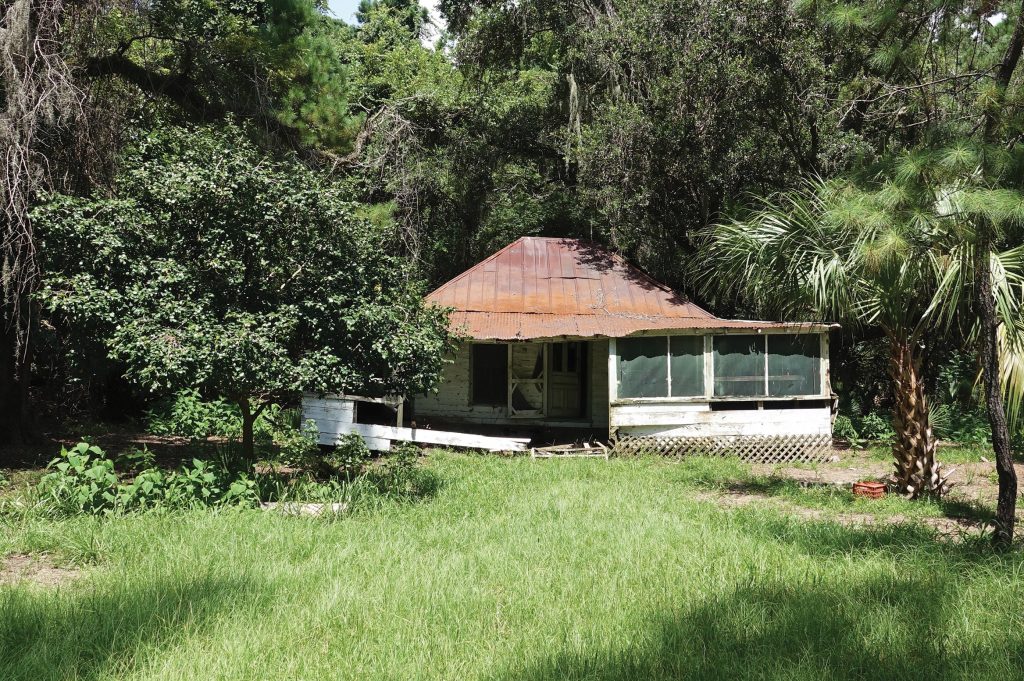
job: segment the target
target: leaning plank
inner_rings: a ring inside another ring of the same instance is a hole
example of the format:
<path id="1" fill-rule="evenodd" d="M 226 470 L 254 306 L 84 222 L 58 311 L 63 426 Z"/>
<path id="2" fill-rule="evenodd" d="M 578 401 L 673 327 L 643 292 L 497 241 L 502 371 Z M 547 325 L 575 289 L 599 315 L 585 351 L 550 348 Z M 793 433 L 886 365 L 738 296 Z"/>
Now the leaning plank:
<path id="1" fill-rule="evenodd" d="M 445 431 L 352 423 L 330 423 L 328 431 L 320 427 L 320 445 L 334 445 L 338 443 L 340 436 L 349 433 L 356 433 L 362 436 L 371 448 L 370 441 L 405 441 L 425 444 L 482 449 L 493 451 L 526 451 L 530 438 L 517 438 L 495 437 Z"/>

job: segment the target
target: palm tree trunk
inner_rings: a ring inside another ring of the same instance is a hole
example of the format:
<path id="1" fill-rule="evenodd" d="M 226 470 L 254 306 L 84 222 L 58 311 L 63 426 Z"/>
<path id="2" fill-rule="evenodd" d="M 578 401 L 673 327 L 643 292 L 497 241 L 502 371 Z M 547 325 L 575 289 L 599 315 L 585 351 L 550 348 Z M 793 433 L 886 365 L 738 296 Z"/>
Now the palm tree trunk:
<path id="1" fill-rule="evenodd" d="M 998 479 L 998 497 L 993 542 L 999 549 L 1007 549 L 1011 546 L 1014 534 L 1017 479 L 1013 463 L 1009 432 L 1003 403 L 999 369 L 998 334 L 999 323 L 992 291 L 988 244 L 983 240 L 976 247 L 974 270 L 977 312 L 980 323 L 980 355 L 986 403 L 990 425 Z"/>
<path id="2" fill-rule="evenodd" d="M 941 468 L 935 458 L 936 443 L 930 424 L 930 414 L 921 374 L 921 354 L 909 340 L 890 336 L 890 375 L 894 392 L 893 424 L 895 435 L 893 450 L 895 465 L 895 484 L 898 491 L 911 498 L 917 498 L 923 495 L 942 495 L 948 489 L 948 482 L 942 475 Z"/>

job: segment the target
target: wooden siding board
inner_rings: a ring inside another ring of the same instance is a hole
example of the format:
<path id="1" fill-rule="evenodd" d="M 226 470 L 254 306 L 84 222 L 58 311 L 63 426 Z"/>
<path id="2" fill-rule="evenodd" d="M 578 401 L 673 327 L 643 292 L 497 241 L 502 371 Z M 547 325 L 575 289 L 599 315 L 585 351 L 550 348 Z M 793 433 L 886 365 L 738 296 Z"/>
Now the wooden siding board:
<path id="1" fill-rule="evenodd" d="M 752 436 L 819 434 L 831 435 L 831 411 L 829 407 L 819 407 L 784 409 L 738 410 L 717 411 L 678 408 L 685 405 L 678 405 L 672 409 L 666 409 L 664 405 L 631 405 L 628 409 L 613 407 L 611 411 L 611 425 L 620 436 L 633 435 L 694 436 L 698 435 L 719 436 L 729 435 Z"/>

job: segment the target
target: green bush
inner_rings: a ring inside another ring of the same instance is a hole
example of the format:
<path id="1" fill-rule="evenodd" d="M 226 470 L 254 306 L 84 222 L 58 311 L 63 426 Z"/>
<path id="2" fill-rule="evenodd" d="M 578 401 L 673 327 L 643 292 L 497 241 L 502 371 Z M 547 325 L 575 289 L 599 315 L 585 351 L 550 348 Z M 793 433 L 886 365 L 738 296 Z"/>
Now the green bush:
<path id="1" fill-rule="evenodd" d="M 413 443 L 401 443 L 383 462 L 381 466 L 374 468 L 367 472 L 367 477 L 382 496 L 403 500 L 416 500 L 434 495 L 441 484 L 434 472 L 418 465 L 419 448 Z"/>
<path id="2" fill-rule="evenodd" d="M 934 434 L 941 439 L 962 444 L 973 445 L 988 445 L 991 441 L 991 431 L 987 416 L 983 409 L 964 410 L 953 404 L 940 404 L 931 410 L 930 419 Z"/>
<path id="3" fill-rule="evenodd" d="M 56 515 L 71 515 L 80 513 L 105 514 L 155 509 L 171 510 L 213 506 L 236 505 L 253 506 L 259 501 L 257 482 L 244 472 L 234 472 L 212 463 L 196 459 L 189 465 L 168 471 L 153 466 L 148 452 L 122 457 L 119 462 L 147 464 L 129 482 L 122 482 L 117 474 L 114 461 L 101 448 L 85 443 L 80 443 L 70 450 L 62 448 L 61 454 L 48 465 L 50 472 L 43 477 L 36 489 L 39 504 L 43 509 Z"/>
<path id="4" fill-rule="evenodd" d="M 204 401 L 198 392 L 190 389 L 182 391 L 172 397 L 158 401 L 146 415 L 147 431 L 157 435 L 175 435 L 193 438 L 205 438 L 211 436 L 219 436 L 237 438 L 241 433 L 241 416 L 237 405 L 221 399 L 210 401 Z"/>
<path id="5" fill-rule="evenodd" d="M 277 459 L 281 463 L 288 466 L 298 467 L 312 471 L 322 470 L 323 456 L 318 445 L 319 434 L 315 421 L 307 420 L 300 429 L 290 427 L 279 430 L 275 439 L 280 448 Z"/>
<path id="6" fill-rule="evenodd" d="M 894 436 L 891 419 L 878 413 L 870 413 L 853 421 L 852 424 L 863 440 L 874 442 L 889 442 L 893 440 Z"/>
<path id="7" fill-rule="evenodd" d="M 386 499 L 412 501 L 432 496 L 441 485 L 434 472 L 418 465 L 418 448 L 409 442 L 401 445 L 378 465 L 367 469 L 369 453 L 361 437 L 346 437 L 333 455 L 337 470 L 327 479 L 319 479 L 311 468 L 298 476 L 274 474 L 253 475 L 215 463 L 198 459 L 171 470 L 155 467 L 152 454 L 146 450 L 131 452 L 114 459 L 100 448 L 83 442 L 70 449 L 63 448 L 30 494 L 37 510 L 50 516 L 67 516 L 79 514 L 109 515 L 152 510 L 178 510 L 230 506 L 254 507 L 262 500 L 285 500 L 307 502 L 378 502 Z"/>
<path id="8" fill-rule="evenodd" d="M 37 489 L 40 495 L 40 501 L 47 507 L 59 514 L 90 513 L 102 512 L 114 508 L 118 491 L 118 479 L 114 469 L 114 463 L 100 448 L 83 442 L 69 450 L 62 447 L 60 456 L 52 461 L 47 468 L 53 470 L 41 479 Z"/>
<path id="9" fill-rule="evenodd" d="M 342 437 L 334 452 L 332 458 L 339 471 L 349 480 L 360 474 L 370 457 L 370 452 L 362 436 L 356 433 L 348 433 Z"/>
<path id="10" fill-rule="evenodd" d="M 236 439 L 241 437 L 242 423 L 240 410 L 236 404 L 220 398 L 213 400 L 204 400 L 196 389 L 186 389 L 171 397 L 158 400 L 145 416 L 147 431 L 156 435 L 171 435 L 199 439 L 214 436 Z M 277 404 L 269 404 L 254 422 L 254 439 L 258 442 L 294 445 L 296 436 L 300 430 L 301 412 L 298 408 L 284 408 Z"/>
<path id="11" fill-rule="evenodd" d="M 847 415 L 839 414 L 836 417 L 833 427 L 833 435 L 837 438 L 843 439 L 852 443 L 859 440 L 859 435 L 857 430 L 854 426 L 852 420 Z"/>

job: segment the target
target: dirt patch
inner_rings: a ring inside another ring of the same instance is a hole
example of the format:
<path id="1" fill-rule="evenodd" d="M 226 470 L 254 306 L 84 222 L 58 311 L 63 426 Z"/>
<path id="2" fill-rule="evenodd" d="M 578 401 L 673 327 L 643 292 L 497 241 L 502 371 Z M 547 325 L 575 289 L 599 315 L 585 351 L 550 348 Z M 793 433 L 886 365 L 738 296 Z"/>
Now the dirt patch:
<path id="1" fill-rule="evenodd" d="M 755 506 L 775 509 L 781 513 L 807 520 L 830 521 L 849 527 L 861 527 L 877 525 L 922 525 L 932 528 L 941 539 L 960 540 L 985 533 L 989 528 L 989 524 L 974 518 L 966 517 L 944 517 L 908 518 L 902 515 L 896 515 L 881 517 L 868 513 L 827 512 L 822 510 L 803 506 L 765 494 L 739 489 L 732 489 L 717 493 L 705 492 L 697 495 L 698 499 L 711 502 L 723 508 L 731 509 Z"/>
<path id="2" fill-rule="evenodd" d="M 813 468 L 802 468 L 765 464 L 755 464 L 750 468 L 755 475 L 770 475 L 800 482 L 828 485 L 849 486 L 860 480 L 874 480 L 888 475 L 891 465 L 863 457 L 843 457 L 837 460 L 819 464 Z"/>
<path id="3" fill-rule="evenodd" d="M 0 585 L 26 582 L 45 587 L 55 587 L 77 579 L 80 575 L 80 571 L 56 566 L 49 557 L 44 555 L 13 554 L 0 559 Z"/>
<path id="4" fill-rule="evenodd" d="M 860 480 L 884 480 L 890 476 L 893 466 L 890 461 L 873 458 L 869 452 L 856 450 L 836 450 L 831 461 L 821 463 L 806 467 L 789 466 L 784 464 L 753 464 L 750 471 L 755 475 L 777 477 L 809 485 L 831 485 L 847 487 Z M 955 497 L 975 503 L 994 506 L 998 488 L 995 476 L 995 466 L 991 460 L 959 463 L 944 463 L 944 468 L 952 472 L 950 479 L 953 484 L 952 492 Z M 1019 479 L 1024 479 L 1024 464 L 1017 463 L 1015 467 Z M 943 453 L 940 449 L 938 456 L 941 462 Z"/>

